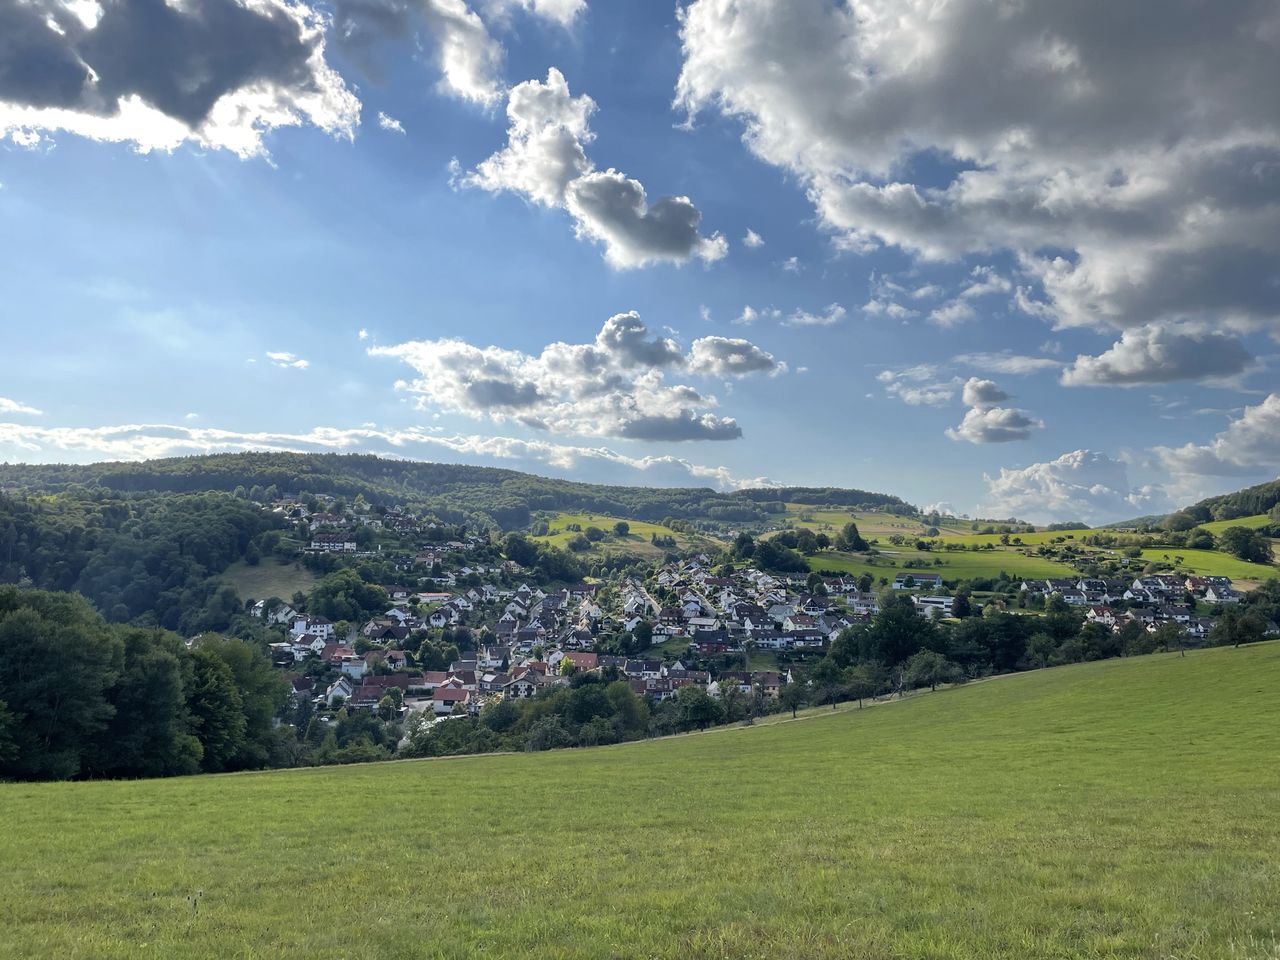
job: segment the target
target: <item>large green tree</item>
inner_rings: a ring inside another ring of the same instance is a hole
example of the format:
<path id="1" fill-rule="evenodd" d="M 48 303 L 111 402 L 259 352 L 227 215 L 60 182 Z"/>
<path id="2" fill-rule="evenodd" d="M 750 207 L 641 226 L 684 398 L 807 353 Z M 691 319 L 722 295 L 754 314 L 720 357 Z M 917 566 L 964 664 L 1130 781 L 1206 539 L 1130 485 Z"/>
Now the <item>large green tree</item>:
<path id="1" fill-rule="evenodd" d="M 26 779 L 67 779 L 82 775 L 97 738 L 108 726 L 116 710 L 106 696 L 120 674 L 123 657 L 122 643 L 86 601 L 77 595 L 18 589 L 0 585 L 0 696 L 12 716 L 10 738 L 14 745 L 11 759 L 0 768 L 0 773 Z"/>

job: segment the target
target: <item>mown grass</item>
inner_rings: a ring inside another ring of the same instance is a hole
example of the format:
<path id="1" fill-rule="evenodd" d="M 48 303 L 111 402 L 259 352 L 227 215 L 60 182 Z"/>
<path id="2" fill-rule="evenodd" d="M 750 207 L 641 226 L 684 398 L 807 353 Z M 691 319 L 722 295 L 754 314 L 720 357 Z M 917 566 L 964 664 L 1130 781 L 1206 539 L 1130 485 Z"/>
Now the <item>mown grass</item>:
<path id="1" fill-rule="evenodd" d="M 1238 526 L 1250 529 L 1257 529 L 1275 522 L 1268 514 L 1259 514 L 1230 520 L 1216 521 L 1200 524 L 1200 528 L 1209 532 L 1216 536 L 1229 528 Z"/>
<path id="2" fill-rule="evenodd" d="M 240 560 L 227 569 L 221 576 L 235 586 L 242 599 L 265 599 L 276 597 L 289 601 L 296 592 L 308 593 L 318 582 L 317 576 L 299 564 L 282 562 L 267 558 L 254 567 Z"/>
<path id="3" fill-rule="evenodd" d="M 1276 905 L 1280 896 L 1280 643 L 1065 667 L 981 683 L 864 709 L 611 748 L 147 782 L 0 786 L 8 828 L 0 840 L 3 957 L 204 957 L 907 958 L 911 960 L 1066 958 L 1274 958 L 1280 950 Z"/>
<path id="4" fill-rule="evenodd" d="M 937 551 L 927 552 L 881 544 L 872 564 L 870 556 L 829 551 L 816 554 L 807 558 L 811 570 L 832 570 L 859 576 L 865 571 L 877 579 L 884 577 L 891 581 L 898 573 L 938 573 L 947 581 L 998 576 L 1002 572 L 1021 578 L 1069 577 L 1076 573 L 1072 566 L 1042 557 L 1024 555 L 1011 548 L 999 548 L 988 551 Z M 907 560 L 923 560 L 928 566 L 917 569 L 903 567 Z M 932 566 L 934 560 L 942 560 L 942 566 Z"/>
<path id="5" fill-rule="evenodd" d="M 1183 560 L 1176 565 L 1179 571 L 1201 575 L 1230 577 L 1234 580 L 1256 582 L 1280 576 L 1280 568 L 1273 566 L 1249 562 L 1218 551 L 1158 547 L 1142 551 L 1142 560 L 1163 563 L 1167 556 L 1169 564 L 1179 557 Z"/>

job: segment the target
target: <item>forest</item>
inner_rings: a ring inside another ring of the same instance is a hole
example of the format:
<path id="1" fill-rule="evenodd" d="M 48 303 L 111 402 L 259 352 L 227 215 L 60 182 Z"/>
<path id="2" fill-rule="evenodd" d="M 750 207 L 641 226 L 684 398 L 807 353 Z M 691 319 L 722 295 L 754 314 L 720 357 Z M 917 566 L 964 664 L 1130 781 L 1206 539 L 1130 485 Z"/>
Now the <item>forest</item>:
<path id="1" fill-rule="evenodd" d="M 163 459 L 137 463 L 104 463 L 89 465 L 0 464 L 0 488 L 28 492 L 52 492 L 101 488 L 115 493 L 233 491 L 238 487 L 351 497 L 362 495 L 371 503 L 394 503 L 431 512 L 444 522 L 491 526 L 506 530 L 526 528 L 536 511 L 586 511 L 655 522 L 668 518 L 703 521 L 714 524 L 763 522 L 784 511 L 784 501 L 915 512 L 911 506 L 898 497 L 858 490 L 826 488 L 772 488 L 722 493 L 706 488 L 663 488 L 608 486 L 549 478 L 498 468 L 391 460 L 369 455 L 245 453 Z"/>

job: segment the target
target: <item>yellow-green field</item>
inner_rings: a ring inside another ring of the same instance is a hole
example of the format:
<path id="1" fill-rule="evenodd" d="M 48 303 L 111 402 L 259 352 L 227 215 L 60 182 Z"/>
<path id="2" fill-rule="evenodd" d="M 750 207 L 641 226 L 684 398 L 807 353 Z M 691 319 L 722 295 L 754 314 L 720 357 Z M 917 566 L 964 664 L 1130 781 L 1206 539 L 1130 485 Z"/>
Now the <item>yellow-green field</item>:
<path id="1" fill-rule="evenodd" d="M 831 551 L 819 553 L 806 558 L 811 570 L 832 570 L 857 576 L 867 572 L 877 579 L 884 577 L 891 581 L 899 573 L 938 573 L 947 581 L 996 577 L 1003 571 L 1013 577 L 1039 579 L 1071 576 L 1077 572 L 1069 565 L 1041 557 L 1023 555 L 1009 548 L 986 551 L 942 551 L 926 552 L 881 545 L 875 557 Z M 905 568 L 904 563 L 909 560 L 921 560 L 930 565 L 922 568 Z M 934 560 L 942 560 L 941 566 L 932 566 Z"/>
<path id="2" fill-rule="evenodd" d="M 836 508 L 826 508 L 794 503 L 786 503 L 786 517 L 780 516 L 772 525 L 780 529 L 807 528 L 834 535 L 846 524 L 851 521 L 856 523 L 862 536 L 869 539 L 874 537 L 885 538 L 896 533 L 913 538 L 923 536 L 929 526 L 919 520 L 876 511 L 858 511 Z M 957 536 L 969 531 L 969 522 L 944 518 L 937 528 L 941 537 Z"/>
<path id="3" fill-rule="evenodd" d="M 297 592 L 308 593 L 318 581 L 317 576 L 297 563 L 282 563 L 272 558 L 264 558 L 257 566 L 251 566 L 239 560 L 221 575 L 234 585 L 242 599 L 264 599 L 278 597 L 287 601 Z"/>
<path id="4" fill-rule="evenodd" d="M 8 827 L 0 841 L 2 863 L 0 957 L 129 958 L 745 958 L 960 960 L 1099 958 L 1106 960 L 1271 960 L 1280 955 L 1280 697 L 1280 643 L 1077 665 L 990 681 L 858 710 L 816 711 L 803 719 L 608 748 L 158 781 L 0 785 Z"/>
<path id="5" fill-rule="evenodd" d="M 1217 551 L 1159 547 L 1142 551 L 1142 561 L 1169 562 L 1173 564 L 1178 556 L 1183 560 L 1177 563 L 1177 569 L 1194 574 L 1230 577 L 1234 580 L 1255 583 L 1271 578 L 1280 577 L 1280 571 L 1277 567 L 1248 562 Z"/>
<path id="6" fill-rule="evenodd" d="M 1216 536 L 1231 527 L 1244 527 L 1250 529 L 1256 529 L 1277 522 L 1265 514 L 1260 514 L 1231 520 L 1217 521 L 1201 524 L 1200 527 Z"/>
<path id="7" fill-rule="evenodd" d="M 600 555 L 607 552 L 620 553 L 632 553 L 644 556 L 662 556 L 668 549 L 653 546 L 649 539 L 656 534 L 659 538 L 673 536 L 679 550 L 694 549 L 715 544 L 707 538 L 681 533 L 659 524 L 599 514 L 562 512 L 555 515 L 548 520 L 549 532 L 544 536 L 530 538 L 536 542 L 542 542 L 567 550 L 569 541 L 580 532 L 566 529 L 571 525 L 579 525 L 584 532 L 588 526 L 596 526 L 608 534 L 607 539 L 594 543 L 590 551 L 583 551 L 583 555 Z M 620 519 L 629 525 L 629 535 L 620 538 L 613 534 L 613 527 Z"/>

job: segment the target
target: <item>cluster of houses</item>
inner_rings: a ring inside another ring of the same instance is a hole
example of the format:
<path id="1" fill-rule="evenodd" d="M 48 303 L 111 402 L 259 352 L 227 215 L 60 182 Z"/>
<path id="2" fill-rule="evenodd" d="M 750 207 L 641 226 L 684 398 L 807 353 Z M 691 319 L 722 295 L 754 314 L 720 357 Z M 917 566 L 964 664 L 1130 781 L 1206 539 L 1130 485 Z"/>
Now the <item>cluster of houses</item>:
<path id="1" fill-rule="evenodd" d="M 1189 600 L 1215 604 L 1238 603 L 1242 595 L 1233 588 L 1231 579 L 1224 576 L 1192 576 L 1159 574 L 1138 576 L 1131 580 L 1099 578 L 1030 580 L 1022 582 L 1020 590 L 1031 595 L 1058 596 L 1068 605 L 1084 609 L 1086 621 L 1118 631 L 1130 623 L 1137 623 L 1150 632 L 1155 632 L 1163 624 L 1172 622 L 1180 626 L 1191 640 L 1201 640 L 1208 636 L 1214 622 L 1212 618 L 1195 616 Z"/>
<path id="2" fill-rule="evenodd" d="M 809 592 L 807 577 L 772 575 L 748 566 L 728 575 L 714 573 L 706 557 L 698 557 L 681 564 L 670 564 L 657 571 L 656 585 L 665 602 L 660 607 L 639 583 L 630 585 L 636 611 L 657 609 L 657 621 L 654 631 L 656 638 L 688 637 L 690 652 L 702 655 L 741 652 L 749 645 L 757 649 L 797 651 L 824 651 L 844 628 L 870 619 L 879 609 L 876 595 L 860 590 L 856 578 L 837 577 L 824 580 L 825 593 Z"/>

